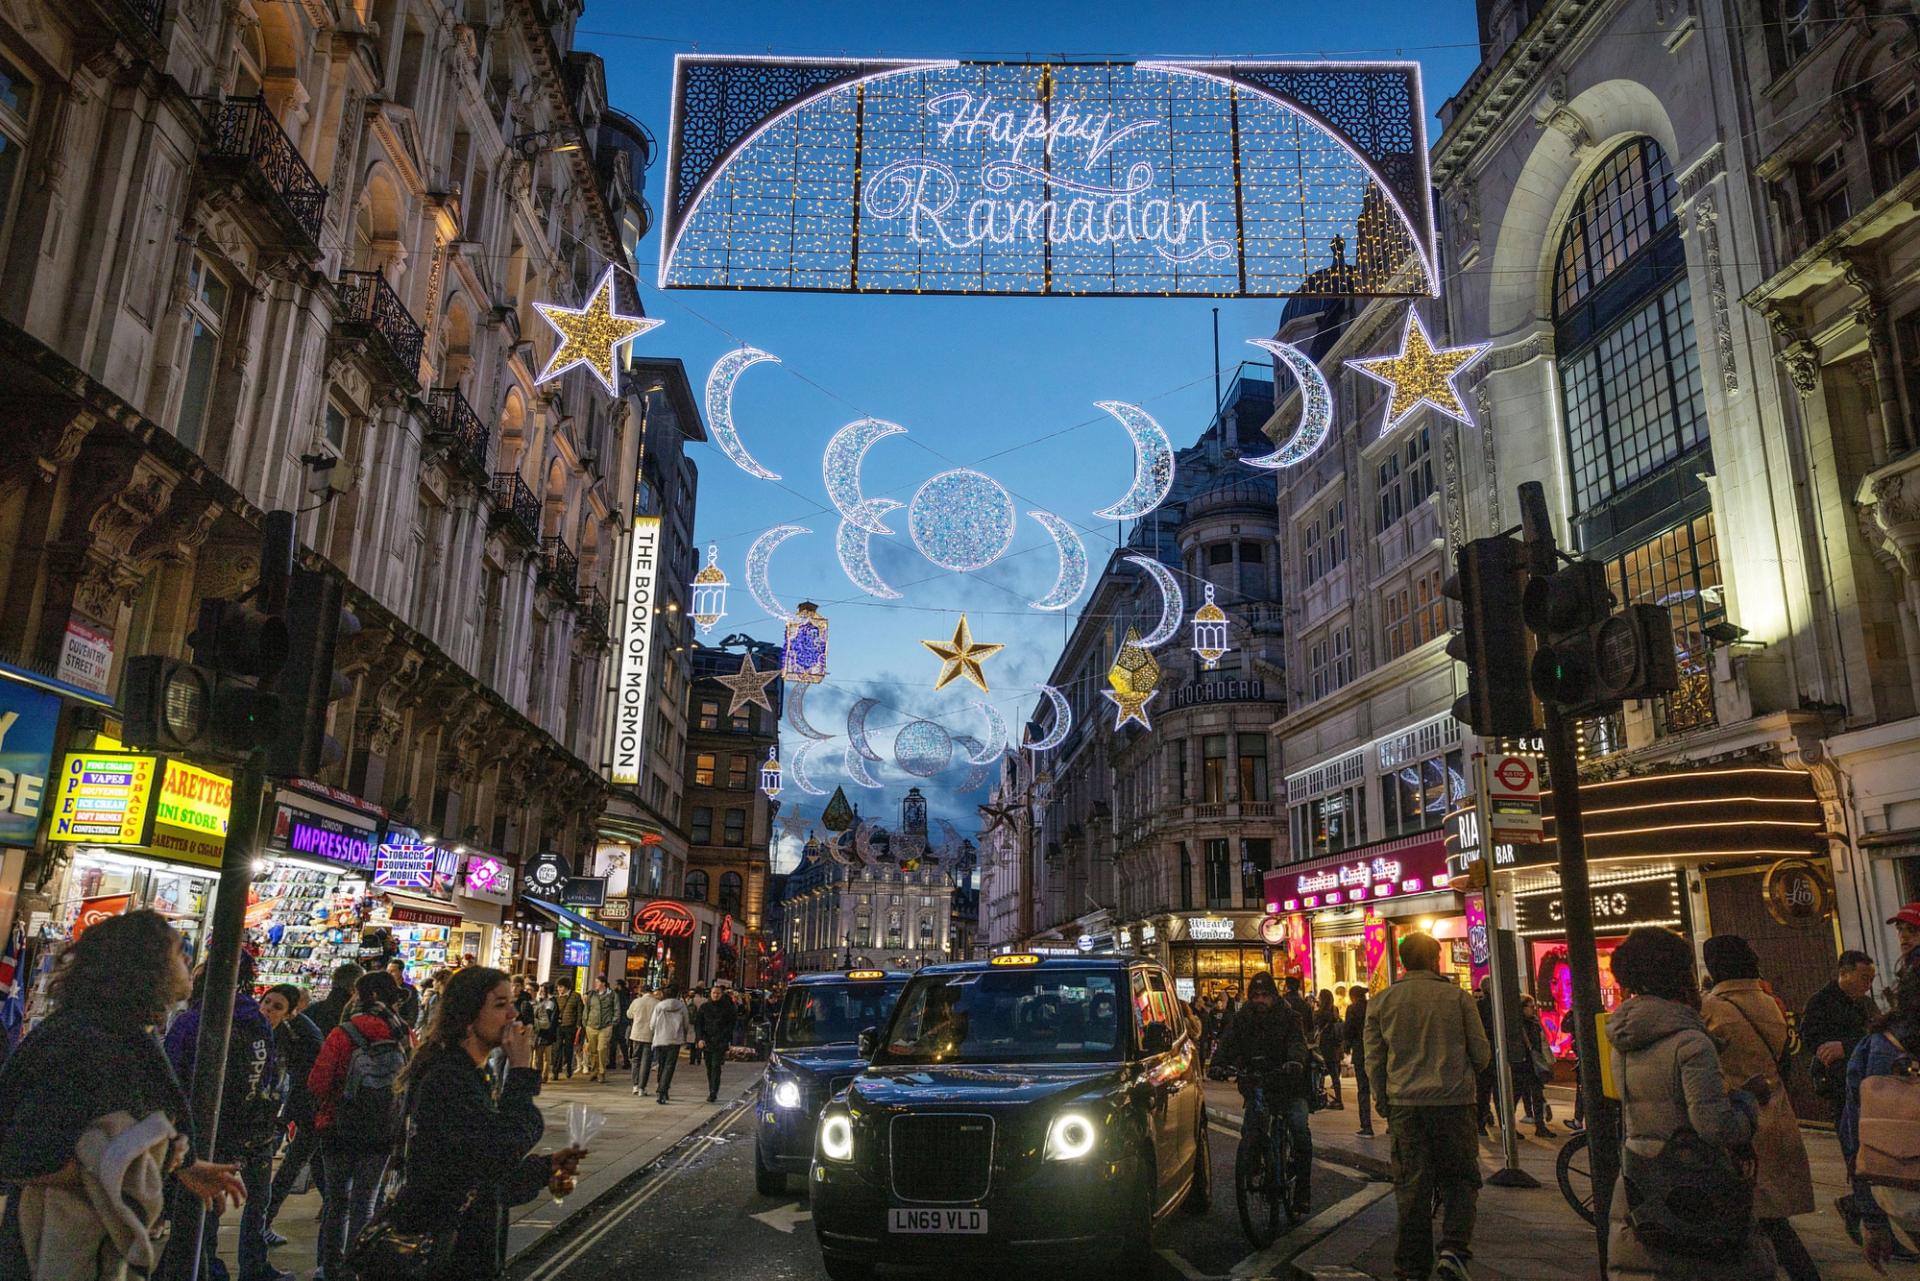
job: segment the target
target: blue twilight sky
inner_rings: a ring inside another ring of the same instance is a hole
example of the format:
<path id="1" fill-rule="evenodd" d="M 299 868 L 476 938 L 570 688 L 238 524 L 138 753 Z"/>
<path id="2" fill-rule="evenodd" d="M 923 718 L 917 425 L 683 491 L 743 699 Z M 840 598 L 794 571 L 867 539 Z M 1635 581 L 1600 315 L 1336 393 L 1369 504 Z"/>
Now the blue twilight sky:
<path id="1" fill-rule="evenodd" d="M 888 518 L 896 537 L 872 539 L 875 567 L 904 597 L 886 602 L 865 595 L 844 576 L 832 548 L 837 520 L 825 498 L 819 459 L 829 436 L 844 423 L 871 414 L 909 429 L 872 447 L 862 474 L 864 494 L 907 501 L 926 479 L 953 466 L 977 466 L 1009 489 L 1021 512 L 1041 506 L 1080 527 L 1096 573 L 1120 528 L 1090 514 L 1127 491 L 1134 461 L 1124 431 L 1093 402 L 1113 398 L 1142 404 L 1182 447 L 1204 430 L 1213 406 L 1212 307 L 1220 307 L 1221 361 L 1229 381 L 1236 361 L 1262 355 L 1244 340 L 1273 335 L 1282 300 L 967 298 L 663 291 L 652 287 L 660 237 L 657 229 L 640 246 L 645 310 L 668 323 L 638 341 L 637 351 L 682 358 L 698 391 L 715 359 L 743 342 L 775 353 L 783 363 L 756 365 L 741 376 L 734 408 L 744 444 L 781 482 L 755 480 L 710 445 L 694 447 L 700 474 L 697 540 L 714 543 L 733 587 L 721 633 L 740 630 L 778 642 L 781 626 L 756 605 L 744 586 L 746 549 L 763 529 L 788 522 L 813 531 L 788 540 L 772 558 L 771 586 L 786 606 L 811 598 L 831 622 L 830 677 L 806 701 L 810 722 L 839 738 L 812 753 L 806 770 L 823 789 L 843 784 L 860 810 L 892 825 L 907 787 L 918 782 L 934 810 L 970 836 L 977 827 L 965 764 L 923 781 L 888 763 L 873 768 L 887 788 L 868 792 L 848 781 L 841 761 L 847 707 L 862 695 L 882 700 L 868 722 L 876 748 L 886 756 L 896 727 L 920 716 L 961 734 L 983 735 L 984 718 L 967 704 L 980 693 L 963 679 L 936 693 L 937 661 L 917 641 L 950 637 L 964 609 L 977 641 L 1007 645 L 985 664 L 993 702 L 1017 735 L 1073 619 L 1025 607 L 1051 587 L 1058 566 L 1050 538 L 1022 515 L 1010 553 L 978 573 L 954 575 L 921 558 L 907 538 L 905 509 Z M 1409 58 L 1421 61 L 1430 112 L 1459 87 L 1478 59 L 1470 0 L 1365 0 L 1344 4 L 1051 0 L 941 5 L 812 0 L 594 0 L 580 24 L 577 43 L 604 56 L 613 105 L 647 123 L 666 147 L 673 57 L 677 52 L 1030 60 L 1053 58 Z M 815 817 L 823 801 L 804 794 L 789 777 L 783 805 Z M 662 207 L 663 162 L 645 176 L 649 200 Z M 782 760 L 803 741 L 787 729 Z"/>

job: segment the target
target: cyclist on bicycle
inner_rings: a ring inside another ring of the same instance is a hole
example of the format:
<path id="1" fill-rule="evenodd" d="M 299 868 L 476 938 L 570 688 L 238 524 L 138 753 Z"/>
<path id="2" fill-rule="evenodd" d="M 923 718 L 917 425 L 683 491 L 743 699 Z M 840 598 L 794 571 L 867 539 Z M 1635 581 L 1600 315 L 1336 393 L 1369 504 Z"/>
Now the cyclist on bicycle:
<path id="1" fill-rule="evenodd" d="M 1297 1018 L 1282 1002 L 1273 975 L 1263 971 L 1249 979 L 1246 1003 L 1234 1014 L 1217 1052 L 1217 1061 L 1223 1068 L 1239 1071 L 1238 1084 L 1246 1105 L 1246 1124 L 1251 1132 L 1255 1119 L 1270 1110 L 1285 1121 L 1290 1137 L 1294 1195 L 1288 1212 L 1298 1221 L 1310 1208 L 1310 1176 L 1312 1153 L 1308 1095 L 1311 1052 Z"/>

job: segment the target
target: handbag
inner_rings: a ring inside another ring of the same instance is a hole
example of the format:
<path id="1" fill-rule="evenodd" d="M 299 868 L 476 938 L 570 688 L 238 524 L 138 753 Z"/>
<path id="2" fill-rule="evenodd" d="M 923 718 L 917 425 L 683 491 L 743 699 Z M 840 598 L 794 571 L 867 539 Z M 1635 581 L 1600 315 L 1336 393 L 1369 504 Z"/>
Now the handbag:
<path id="1" fill-rule="evenodd" d="M 473 1204 L 478 1190 L 470 1194 L 450 1223 L 414 1232 L 401 1231 L 393 1220 L 391 1199 L 350 1245 L 343 1259 L 349 1277 L 362 1281 L 446 1281 L 452 1274 L 459 1224 Z"/>
<path id="2" fill-rule="evenodd" d="M 1899 1053 L 1889 1074 L 1866 1077 L 1861 1081 L 1858 1120 L 1858 1150 L 1855 1160 L 1855 1176 L 1872 1185 L 1920 1191 L 1920 1067 L 1897 1038 L 1886 1032 L 1887 1039 Z"/>
<path id="3" fill-rule="evenodd" d="M 1752 1226 L 1753 1202 L 1752 1159 L 1740 1160 L 1729 1149 L 1703 1139 L 1688 1127 L 1672 1133 L 1657 1153 L 1647 1157 L 1629 1147 L 1623 1148 L 1622 1171 L 1628 1202 L 1627 1222 L 1636 1236 L 1652 1251 L 1690 1257 L 1721 1257 L 1741 1252 Z"/>

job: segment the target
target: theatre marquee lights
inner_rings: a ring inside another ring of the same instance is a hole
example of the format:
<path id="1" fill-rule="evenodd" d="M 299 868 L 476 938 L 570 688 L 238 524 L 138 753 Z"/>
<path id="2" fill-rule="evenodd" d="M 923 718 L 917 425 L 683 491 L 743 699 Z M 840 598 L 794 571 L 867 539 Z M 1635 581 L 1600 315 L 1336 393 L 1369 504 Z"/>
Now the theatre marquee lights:
<path id="1" fill-rule="evenodd" d="M 863 292 L 1173 296 L 1428 296 L 1437 290 L 1420 69 L 1414 62 L 1184 62 L 1040 63 L 766 58 L 690 55 L 677 58 L 659 280 L 662 287 Z"/>

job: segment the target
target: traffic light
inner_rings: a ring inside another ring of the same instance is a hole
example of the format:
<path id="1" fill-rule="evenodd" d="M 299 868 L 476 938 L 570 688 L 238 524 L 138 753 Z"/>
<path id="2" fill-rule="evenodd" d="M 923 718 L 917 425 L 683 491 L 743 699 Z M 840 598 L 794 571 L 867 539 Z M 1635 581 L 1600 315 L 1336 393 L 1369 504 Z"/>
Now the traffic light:
<path id="1" fill-rule="evenodd" d="M 1461 604 L 1462 627 L 1446 648 L 1449 655 L 1467 666 L 1467 693 L 1454 703 L 1453 715 L 1482 737 L 1515 737 L 1535 733 L 1532 700 L 1525 677 L 1527 636 L 1522 617 L 1523 544 L 1507 536 L 1477 539 L 1456 551 L 1456 574 L 1443 586 L 1443 594 Z"/>
<path id="2" fill-rule="evenodd" d="M 1550 701 L 1570 716 L 1592 715 L 1614 709 L 1622 700 L 1647 698 L 1677 689 L 1677 671 L 1669 611 L 1658 605 L 1636 604 L 1617 611 L 1604 564 L 1577 560 L 1528 583 L 1525 595 L 1525 622 L 1541 639 L 1530 671 L 1534 690 L 1543 701 Z"/>
<path id="3" fill-rule="evenodd" d="M 343 591 L 339 581 L 327 574 L 302 568 L 293 570 L 285 620 L 290 649 L 275 682 L 274 691 L 282 711 L 277 731 L 267 742 L 266 772 L 271 776 L 310 777 L 340 753 L 325 733 L 328 705 L 351 690 L 351 681 L 335 671 L 335 653 L 338 636 L 359 631 L 358 618 L 343 606 Z"/>

